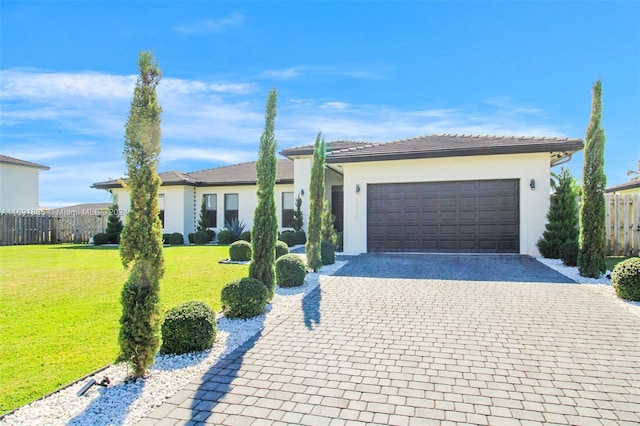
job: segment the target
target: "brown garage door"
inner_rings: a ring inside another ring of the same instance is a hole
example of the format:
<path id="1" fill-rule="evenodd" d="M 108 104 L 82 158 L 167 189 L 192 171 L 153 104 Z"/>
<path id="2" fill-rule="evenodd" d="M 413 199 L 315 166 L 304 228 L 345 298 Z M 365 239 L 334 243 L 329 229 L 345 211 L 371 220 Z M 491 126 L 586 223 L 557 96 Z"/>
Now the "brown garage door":
<path id="1" fill-rule="evenodd" d="M 424 252 L 519 253 L 519 180 L 481 180 L 475 181 L 436 182 L 385 184 L 370 184 L 367 189 L 368 207 L 368 252 Z"/>

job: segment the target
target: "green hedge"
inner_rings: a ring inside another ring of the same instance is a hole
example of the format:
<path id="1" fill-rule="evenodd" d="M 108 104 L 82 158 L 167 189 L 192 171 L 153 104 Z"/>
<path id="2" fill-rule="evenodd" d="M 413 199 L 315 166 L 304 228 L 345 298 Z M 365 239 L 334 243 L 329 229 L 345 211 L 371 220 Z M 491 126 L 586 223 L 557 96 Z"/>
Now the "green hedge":
<path id="1" fill-rule="evenodd" d="M 206 231 L 200 230 L 202 231 L 197 231 L 194 235 L 194 243 L 197 245 L 201 245 L 208 244 L 211 239 L 210 234 Z"/>
<path id="2" fill-rule="evenodd" d="M 221 230 L 218 234 L 218 243 L 224 245 L 232 244 L 233 242 L 237 241 L 237 240 L 230 231 L 226 230 Z"/>
<path id="3" fill-rule="evenodd" d="M 301 286 L 304 282 L 306 274 L 306 266 L 300 257 L 294 254 L 288 254 L 281 257 L 276 260 L 276 281 L 279 286 L 284 288 Z"/>
<path id="4" fill-rule="evenodd" d="M 280 235 L 279 240 L 285 242 L 289 248 L 296 245 L 296 236 L 294 231 L 286 230 L 287 231 L 283 231 Z"/>
<path id="5" fill-rule="evenodd" d="M 263 314 L 269 297 L 269 291 L 263 283 L 253 278 L 241 278 L 233 281 L 225 285 L 221 292 L 221 299 L 223 312 L 226 318 L 251 318 Z"/>
<path id="6" fill-rule="evenodd" d="M 209 306 L 202 302 L 194 301 L 190 301 L 177 306 L 169 310 L 161 327 L 162 337 L 162 344 L 160 352 L 164 354 L 180 354 L 201 351 L 211 348 L 217 333 L 217 326 L 215 314 Z"/>
<path id="7" fill-rule="evenodd" d="M 335 263 L 335 248 L 334 244 L 328 241 L 324 240 L 321 243 L 321 259 L 323 265 L 329 265 Z"/>
<path id="8" fill-rule="evenodd" d="M 231 261 L 247 261 L 251 260 L 252 254 L 252 248 L 251 244 L 244 240 L 240 240 L 232 243 L 229 247 L 229 253 Z"/>
<path id="9" fill-rule="evenodd" d="M 275 249 L 276 255 L 275 254 L 276 259 L 287 254 L 289 254 L 289 249 L 286 243 L 283 243 L 285 242 L 277 240 Z"/>
<path id="10" fill-rule="evenodd" d="M 636 257 L 622 261 L 616 265 L 612 274 L 612 283 L 617 295 L 621 298 L 633 301 L 640 301 L 640 258 Z"/>
<path id="11" fill-rule="evenodd" d="M 109 241 L 109 236 L 105 233 L 99 233 L 94 235 L 93 239 L 94 245 L 100 245 L 107 244 Z"/>
<path id="12" fill-rule="evenodd" d="M 172 245 L 183 245 L 184 243 L 184 239 L 183 234 L 179 233 L 180 232 L 175 232 L 170 235 L 169 240 L 169 244 Z"/>

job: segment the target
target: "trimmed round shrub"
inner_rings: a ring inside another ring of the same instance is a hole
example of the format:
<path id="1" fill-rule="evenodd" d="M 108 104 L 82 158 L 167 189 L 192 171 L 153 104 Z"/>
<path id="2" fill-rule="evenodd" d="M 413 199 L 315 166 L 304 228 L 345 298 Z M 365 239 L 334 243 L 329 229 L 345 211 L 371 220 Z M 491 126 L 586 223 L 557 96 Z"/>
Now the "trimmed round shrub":
<path id="1" fill-rule="evenodd" d="M 577 262 L 579 250 L 579 245 L 577 241 L 575 242 L 571 242 L 565 243 L 560 247 L 559 251 L 560 257 L 565 265 L 574 267 L 577 266 Z"/>
<path id="2" fill-rule="evenodd" d="M 170 238 L 172 234 L 163 234 L 163 244 L 170 244 Z"/>
<path id="3" fill-rule="evenodd" d="M 640 301 L 640 257 L 635 257 L 623 261 L 617 264 L 614 269 L 612 275 L 612 284 L 618 297 L 633 301 Z"/>
<path id="4" fill-rule="evenodd" d="M 304 231 L 300 230 L 298 231 L 294 231 L 296 245 L 305 244 L 307 240 L 306 239 L 306 235 Z"/>
<path id="5" fill-rule="evenodd" d="M 323 265 L 329 265 L 335 263 L 335 248 L 334 244 L 328 241 L 324 240 L 321 243 L 321 260 Z"/>
<path id="6" fill-rule="evenodd" d="M 276 243 L 275 250 L 275 255 L 276 259 L 287 254 L 289 254 L 289 249 L 286 243 L 282 241 L 278 240 Z"/>
<path id="7" fill-rule="evenodd" d="M 247 242 L 251 242 L 251 231 L 243 231 L 240 236 L 240 240 L 246 241 Z"/>
<path id="8" fill-rule="evenodd" d="M 205 232 L 209 235 L 209 239 L 208 242 L 214 240 L 216 234 L 214 230 L 210 229 L 206 229 Z"/>
<path id="9" fill-rule="evenodd" d="M 194 236 L 194 242 L 197 246 L 198 245 L 208 244 L 210 240 L 210 236 L 208 232 L 201 230 L 202 231 L 197 231 Z"/>
<path id="10" fill-rule="evenodd" d="M 109 236 L 105 233 L 99 233 L 94 235 L 93 239 L 94 245 L 101 245 L 109 243 Z"/>
<path id="11" fill-rule="evenodd" d="M 188 242 L 192 244 L 195 243 L 195 233 L 189 233 L 188 236 Z"/>
<path id="12" fill-rule="evenodd" d="M 232 243 L 229 247 L 229 253 L 231 261 L 246 261 L 251 260 L 252 253 L 252 249 L 251 244 L 244 240 L 240 240 Z"/>
<path id="13" fill-rule="evenodd" d="M 280 235 L 279 240 L 285 242 L 289 248 L 295 245 L 296 245 L 296 238 L 295 233 L 294 231 L 286 230 L 288 231 L 283 231 Z"/>
<path id="14" fill-rule="evenodd" d="M 177 232 L 170 234 L 169 240 L 169 244 L 172 245 L 183 245 L 184 243 L 184 238 L 182 234 L 178 232 Z"/>
<path id="15" fill-rule="evenodd" d="M 232 281 L 224 286 L 221 292 L 221 301 L 224 316 L 230 318 L 242 318 L 244 319 L 254 317 L 263 314 L 269 297 L 269 291 L 265 285 L 257 279 L 249 278 L 243 278 Z"/>
<path id="16" fill-rule="evenodd" d="M 163 323 L 161 327 L 162 339 L 162 344 L 160 352 L 164 354 L 185 354 L 183 353 L 202 351 L 211 348 L 216 336 L 217 330 L 217 326 L 215 314 L 209 306 L 202 302 L 194 301 L 190 301 L 177 306 L 171 309 L 167 312 Z"/>
<path id="17" fill-rule="evenodd" d="M 282 256 L 276 260 L 276 281 L 279 286 L 284 288 L 301 286 L 304 282 L 306 274 L 306 268 L 304 263 L 300 257 L 294 254 L 288 254 L 283 256 Z"/>
<path id="18" fill-rule="evenodd" d="M 218 243 L 220 244 L 227 245 L 232 243 L 236 241 L 235 237 L 233 235 L 230 231 L 226 230 L 221 230 L 218 234 Z"/>

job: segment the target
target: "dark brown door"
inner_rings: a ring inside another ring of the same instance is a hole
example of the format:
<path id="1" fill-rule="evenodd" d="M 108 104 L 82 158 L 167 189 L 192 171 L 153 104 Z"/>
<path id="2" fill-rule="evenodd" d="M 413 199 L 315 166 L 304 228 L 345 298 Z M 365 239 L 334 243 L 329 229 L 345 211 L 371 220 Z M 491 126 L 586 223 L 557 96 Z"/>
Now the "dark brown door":
<path id="1" fill-rule="evenodd" d="M 334 226 L 337 232 L 343 232 L 343 209 L 344 200 L 343 185 L 338 186 L 332 186 L 332 213 L 335 217 Z"/>
<path id="2" fill-rule="evenodd" d="M 519 253 L 519 180 L 480 180 L 476 181 L 435 182 L 387 184 L 370 184 L 367 188 L 368 207 L 367 211 L 368 251 L 405 252 L 420 252 Z"/>

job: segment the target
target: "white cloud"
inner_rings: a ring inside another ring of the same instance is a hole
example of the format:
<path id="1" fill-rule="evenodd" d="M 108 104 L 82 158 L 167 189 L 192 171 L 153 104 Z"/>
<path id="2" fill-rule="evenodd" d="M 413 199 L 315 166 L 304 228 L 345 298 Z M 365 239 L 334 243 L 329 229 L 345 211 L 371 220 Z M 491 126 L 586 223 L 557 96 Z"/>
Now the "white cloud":
<path id="1" fill-rule="evenodd" d="M 175 162 L 181 160 L 190 160 L 197 159 L 214 163 L 236 164 L 256 160 L 256 152 L 253 150 L 241 150 L 230 148 L 187 148 L 174 146 L 162 149 L 161 160 L 164 164 Z M 192 172 L 196 170 L 179 170 L 183 172 Z"/>
<path id="2" fill-rule="evenodd" d="M 302 66 L 293 67 L 275 70 L 267 70 L 262 73 L 260 77 L 277 79 L 282 80 L 286 80 L 298 77 L 305 71 L 306 67 Z"/>
<path id="3" fill-rule="evenodd" d="M 174 27 L 173 30 L 176 32 L 189 35 L 189 34 L 206 33 L 222 33 L 230 28 L 243 25 L 246 17 L 238 13 L 234 13 L 226 17 L 214 19 L 205 19 L 191 23 Z"/>
<path id="4" fill-rule="evenodd" d="M 307 75 L 316 75 L 339 76 L 347 77 L 357 79 L 377 79 L 382 78 L 382 74 L 379 70 L 371 68 L 364 69 L 347 65 L 321 66 L 300 65 L 281 69 L 267 70 L 261 73 L 258 77 L 265 78 L 269 78 L 281 80 L 287 80 Z"/>

